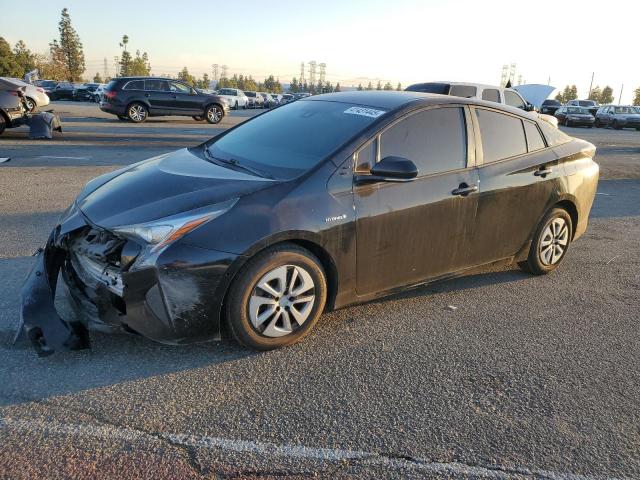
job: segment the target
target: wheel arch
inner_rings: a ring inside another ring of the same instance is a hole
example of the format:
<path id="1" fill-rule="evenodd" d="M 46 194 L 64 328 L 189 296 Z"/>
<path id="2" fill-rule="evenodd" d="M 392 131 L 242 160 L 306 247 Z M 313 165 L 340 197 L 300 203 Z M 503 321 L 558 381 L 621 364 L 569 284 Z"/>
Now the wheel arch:
<path id="1" fill-rule="evenodd" d="M 575 201 L 569 198 L 565 198 L 554 204 L 551 208 L 560 208 L 564 209 L 568 213 L 571 218 L 572 224 L 572 241 L 574 237 L 576 230 L 576 226 L 578 225 L 579 215 L 577 207 Z"/>
<path id="2" fill-rule="evenodd" d="M 327 296 L 325 310 L 333 310 L 339 283 L 338 271 L 334 260 L 330 253 L 310 233 L 302 232 L 290 232 L 287 236 L 279 235 L 265 241 L 260 242 L 250 248 L 229 267 L 229 274 L 225 282 L 219 286 L 215 296 L 221 299 L 219 305 L 220 325 L 222 336 L 228 337 L 226 322 L 224 322 L 223 315 L 231 286 L 248 261 L 267 249 L 282 245 L 291 244 L 309 251 L 318 259 L 325 273 L 327 284 Z"/>

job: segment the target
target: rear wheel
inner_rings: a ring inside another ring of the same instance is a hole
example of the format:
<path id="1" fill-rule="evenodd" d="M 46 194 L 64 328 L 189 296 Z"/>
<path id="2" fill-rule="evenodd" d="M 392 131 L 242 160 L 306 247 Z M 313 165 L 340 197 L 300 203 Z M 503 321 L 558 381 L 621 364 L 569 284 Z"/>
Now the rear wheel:
<path id="1" fill-rule="evenodd" d="M 127 116 L 132 122 L 137 123 L 142 123 L 147 119 L 148 115 L 148 111 L 145 105 L 138 103 L 132 103 L 127 110 Z"/>
<path id="2" fill-rule="evenodd" d="M 555 270 L 564 258 L 569 247 L 573 232 L 573 226 L 571 218 L 567 211 L 561 208 L 554 208 L 543 218 L 534 235 L 527 260 L 517 264 L 524 270 L 537 275 L 545 274 Z"/>
<path id="3" fill-rule="evenodd" d="M 224 116 L 224 112 L 220 106 L 213 104 L 215 105 L 210 105 L 206 108 L 205 113 L 205 117 L 208 123 L 212 124 L 216 124 L 220 122 Z"/>
<path id="4" fill-rule="evenodd" d="M 269 350 L 289 345 L 298 341 L 312 329 L 324 309 L 327 293 L 325 274 L 318 259 L 308 251 L 295 245 L 285 244 L 264 251 L 249 261 L 238 275 L 231 287 L 225 307 L 226 319 L 232 333 L 239 343 L 258 350 Z"/>
<path id="5" fill-rule="evenodd" d="M 597 128 L 601 128 L 602 125 L 601 124 L 600 120 L 596 118 L 595 121 L 595 127 Z"/>

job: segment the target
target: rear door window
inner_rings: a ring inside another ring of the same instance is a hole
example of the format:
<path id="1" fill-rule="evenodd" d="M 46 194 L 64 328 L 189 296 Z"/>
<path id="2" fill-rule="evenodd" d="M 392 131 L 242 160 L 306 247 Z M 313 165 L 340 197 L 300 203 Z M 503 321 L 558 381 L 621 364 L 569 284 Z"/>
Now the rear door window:
<path id="1" fill-rule="evenodd" d="M 499 90 L 495 89 L 484 89 L 482 93 L 482 99 L 485 100 L 500 103 L 500 97 Z"/>
<path id="2" fill-rule="evenodd" d="M 526 121 L 524 122 L 526 137 L 527 137 L 528 151 L 530 152 L 538 150 L 545 148 L 545 144 L 543 139 L 538 128 L 535 124 L 531 122 Z"/>
<path id="3" fill-rule="evenodd" d="M 465 98 L 474 98 L 477 94 L 477 87 L 473 86 L 465 85 L 452 85 L 449 94 L 453 96 L 457 96 Z"/>
<path id="4" fill-rule="evenodd" d="M 488 163 L 527 153 L 527 145 L 522 120 L 514 116 L 503 114 L 495 111 L 476 108 L 476 114 L 479 123 L 482 140 L 483 158 L 484 163 Z"/>
<path id="5" fill-rule="evenodd" d="M 380 139 L 380 159 L 390 156 L 396 156 L 408 159 L 415 163 L 420 175 L 425 175 L 444 172 L 459 169 L 466 167 L 467 149 L 466 127 L 463 109 L 456 107 L 430 109 L 416 113 L 400 121 L 382 133 Z"/>
<path id="6" fill-rule="evenodd" d="M 164 80 L 155 79 L 151 80 L 145 80 L 145 90 L 152 91 L 169 91 L 168 81 Z"/>

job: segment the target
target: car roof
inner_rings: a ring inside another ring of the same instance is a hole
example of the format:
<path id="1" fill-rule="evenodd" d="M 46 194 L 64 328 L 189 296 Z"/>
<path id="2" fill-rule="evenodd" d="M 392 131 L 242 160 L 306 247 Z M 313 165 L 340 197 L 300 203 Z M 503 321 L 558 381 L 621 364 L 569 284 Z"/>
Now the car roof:
<path id="1" fill-rule="evenodd" d="M 299 101 L 330 101 L 348 104 L 353 104 L 382 109 L 389 111 L 399 110 L 409 104 L 422 105 L 426 106 L 431 105 L 462 104 L 475 105 L 503 111 L 536 121 L 541 119 L 536 115 L 508 105 L 474 98 L 466 98 L 454 96 L 417 92 L 399 91 L 353 91 L 329 93 L 307 97 Z"/>

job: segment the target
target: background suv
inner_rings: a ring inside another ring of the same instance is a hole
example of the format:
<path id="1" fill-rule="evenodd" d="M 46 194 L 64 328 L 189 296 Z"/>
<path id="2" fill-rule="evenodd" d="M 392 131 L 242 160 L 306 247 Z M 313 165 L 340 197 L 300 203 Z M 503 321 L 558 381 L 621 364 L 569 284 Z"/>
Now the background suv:
<path id="1" fill-rule="evenodd" d="M 165 78 L 143 77 L 121 77 L 111 81 L 107 86 L 100 105 L 101 110 L 118 116 L 122 120 L 128 119 L 136 123 L 144 122 L 149 116 L 158 116 L 169 115 L 190 116 L 197 120 L 206 120 L 210 123 L 218 124 L 229 110 L 227 101 L 217 95 L 202 93 L 182 82 Z"/>
<path id="2" fill-rule="evenodd" d="M 224 99 L 228 101 L 230 107 L 234 109 L 247 108 L 249 100 L 243 91 L 238 89 L 232 88 L 223 88 L 219 90 L 218 95 Z"/>
<path id="3" fill-rule="evenodd" d="M 569 100 L 566 104 L 566 106 L 577 106 L 587 108 L 591 114 L 595 116 L 599 108 L 599 106 L 597 102 L 593 100 L 579 100 Z"/>

